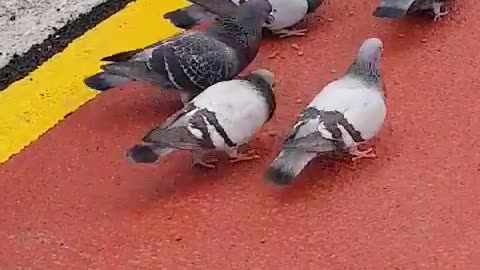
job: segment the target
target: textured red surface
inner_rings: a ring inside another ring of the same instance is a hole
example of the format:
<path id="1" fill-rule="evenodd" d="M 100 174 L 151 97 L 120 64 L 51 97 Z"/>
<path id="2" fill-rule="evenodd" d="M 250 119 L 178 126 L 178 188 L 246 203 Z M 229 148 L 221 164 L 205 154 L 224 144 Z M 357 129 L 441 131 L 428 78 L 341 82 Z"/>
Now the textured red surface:
<path id="1" fill-rule="evenodd" d="M 309 36 L 266 43 L 257 62 L 273 70 L 277 76 L 278 109 L 273 119 L 251 144 L 264 157 L 258 161 L 235 164 L 221 163 L 217 170 L 191 169 L 189 153 L 174 154 L 157 166 L 132 165 L 124 157 L 124 152 L 150 129 L 175 110 L 175 106 L 161 101 L 155 91 L 134 84 L 105 93 L 83 107 L 27 149 L 0 168 L 0 269 L 343 269 L 480 269 L 480 153 L 479 82 L 480 8 L 476 0 L 458 1 L 451 15 L 434 24 L 422 19 L 397 22 L 382 21 L 371 16 L 377 1 L 359 1 L 333 1 L 317 13 L 318 21 L 311 19 Z M 316 161 L 311 164 L 292 187 L 280 190 L 264 183 L 261 177 L 267 165 L 278 151 L 279 141 L 269 133 L 287 131 L 299 112 L 324 84 L 344 71 L 364 38 L 378 36 L 386 43 L 383 71 L 388 92 L 388 118 L 376 144 L 378 159 L 360 161 L 356 170 L 349 169 L 346 163 Z M 289 45 L 296 42 L 303 48 L 304 56 L 299 56 Z M 271 60 L 266 56 L 277 47 L 281 53 Z"/>

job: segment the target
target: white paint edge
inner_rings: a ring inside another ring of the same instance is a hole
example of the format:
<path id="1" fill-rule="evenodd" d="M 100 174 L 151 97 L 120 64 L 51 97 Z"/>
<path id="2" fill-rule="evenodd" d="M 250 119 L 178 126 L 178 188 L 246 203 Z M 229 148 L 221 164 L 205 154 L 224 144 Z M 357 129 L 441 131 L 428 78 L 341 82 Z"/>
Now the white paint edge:
<path id="1" fill-rule="evenodd" d="M 41 43 L 50 35 L 54 33 L 56 29 L 63 27 L 69 21 L 74 20 L 83 14 L 90 12 L 94 7 L 109 0 L 0 0 L 0 68 L 4 67 L 15 54 L 22 55 L 28 51 L 33 45 Z M 15 19 L 11 20 L 13 15 Z"/>

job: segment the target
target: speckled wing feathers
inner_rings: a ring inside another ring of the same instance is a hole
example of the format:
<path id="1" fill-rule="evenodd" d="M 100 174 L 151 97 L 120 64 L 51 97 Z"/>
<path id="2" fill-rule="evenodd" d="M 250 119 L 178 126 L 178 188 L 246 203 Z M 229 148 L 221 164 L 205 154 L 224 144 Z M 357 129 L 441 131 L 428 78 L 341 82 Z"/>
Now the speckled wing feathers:
<path id="1" fill-rule="evenodd" d="M 326 155 L 345 150 L 348 146 L 343 139 L 343 132 L 339 126 L 343 126 L 347 133 L 351 133 L 348 123 L 340 112 L 334 111 L 324 111 L 314 107 L 308 107 L 299 118 L 282 148 L 278 156 L 272 161 L 265 174 L 265 179 L 279 185 L 286 185 L 290 184 L 309 162 L 314 158 L 321 155 Z"/>
<path id="2" fill-rule="evenodd" d="M 149 132 L 143 139 L 144 142 L 151 143 L 158 146 L 178 149 L 189 150 L 207 148 L 214 148 L 213 142 L 211 141 L 205 120 L 202 114 L 198 112 L 199 108 L 195 107 L 193 104 L 189 103 L 181 110 L 167 119 L 163 124 Z M 197 130 L 201 133 L 201 138 L 193 134 L 191 130 L 193 128 Z"/>
<path id="3" fill-rule="evenodd" d="M 286 142 L 284 147 L 285 149 L 294 148 L 310 152 L 325 152 L 343 149 L 346 147 L 345 143 L 342 138 L 342 131 L 337 127 L 347 120 L 345 120 L 340 112 L 327 112 L 319 110 L 313 107 L 309 107 L 305 111 L 299 118 Z M 323 135 L 320 131 L 321 127 L 323 130 Z M 328 132 L 328 136 L 325 136 L 325 132 Z"/>
<path id="4" fill-rule="evenodd" d="M 235 75 L 237 66 L 236 56 L 234 51 L 223 43 L 217 40 L 208 37 L 200 33 L 196 33 L 191 35 L 181 37 L 172 41 L 166 46 L 161 46 L 153 51 L 152 57 L 149 61 L 150 66 L 157 71 L 161 71 L 165 70 L 170 81 L 175 84 L 181 89 L 185 88 L 187 89 L 192 88 L 202 90 L 215 83 L 222 80 L 229 79 Z"/>

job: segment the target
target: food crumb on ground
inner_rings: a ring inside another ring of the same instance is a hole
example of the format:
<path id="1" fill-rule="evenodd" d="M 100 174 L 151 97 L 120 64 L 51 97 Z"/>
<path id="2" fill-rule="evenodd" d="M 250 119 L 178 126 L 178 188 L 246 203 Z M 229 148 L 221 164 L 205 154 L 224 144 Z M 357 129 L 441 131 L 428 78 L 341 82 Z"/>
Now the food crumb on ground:
<path id="1" fill-rule="evenodd" d="M 270 136 L 272 136 L 272 137 L 277 135 L 277 132 L 272 130 L 273 131 L 269 131 L 267 134 Z"/>
<path id="2" fill-rule="evenodd" d="M 276 50 L 274 51 L 269 55 L 268 56 L 269 59 L 275 58 L 279 53 L 279 52 L 280 51 Z"/>
<path id="3" fill-rule="evenodd" d="M 292 48 L 298 51 L 301 50 L 299 45 L 296 43 L 292 43 L 291 46 Z"/>

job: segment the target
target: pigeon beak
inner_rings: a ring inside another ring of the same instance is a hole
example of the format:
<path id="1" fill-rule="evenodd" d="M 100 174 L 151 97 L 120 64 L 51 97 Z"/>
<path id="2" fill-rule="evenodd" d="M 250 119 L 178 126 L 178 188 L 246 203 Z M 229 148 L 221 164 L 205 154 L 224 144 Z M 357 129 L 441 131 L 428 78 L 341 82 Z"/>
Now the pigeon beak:
<path id="1" fill-rule="evenodd" d="M 275 17 L 271 14 L 269 14 L 266 20 L 266 22 L 269 26 L 271 24 L 275 21 Z"/>

